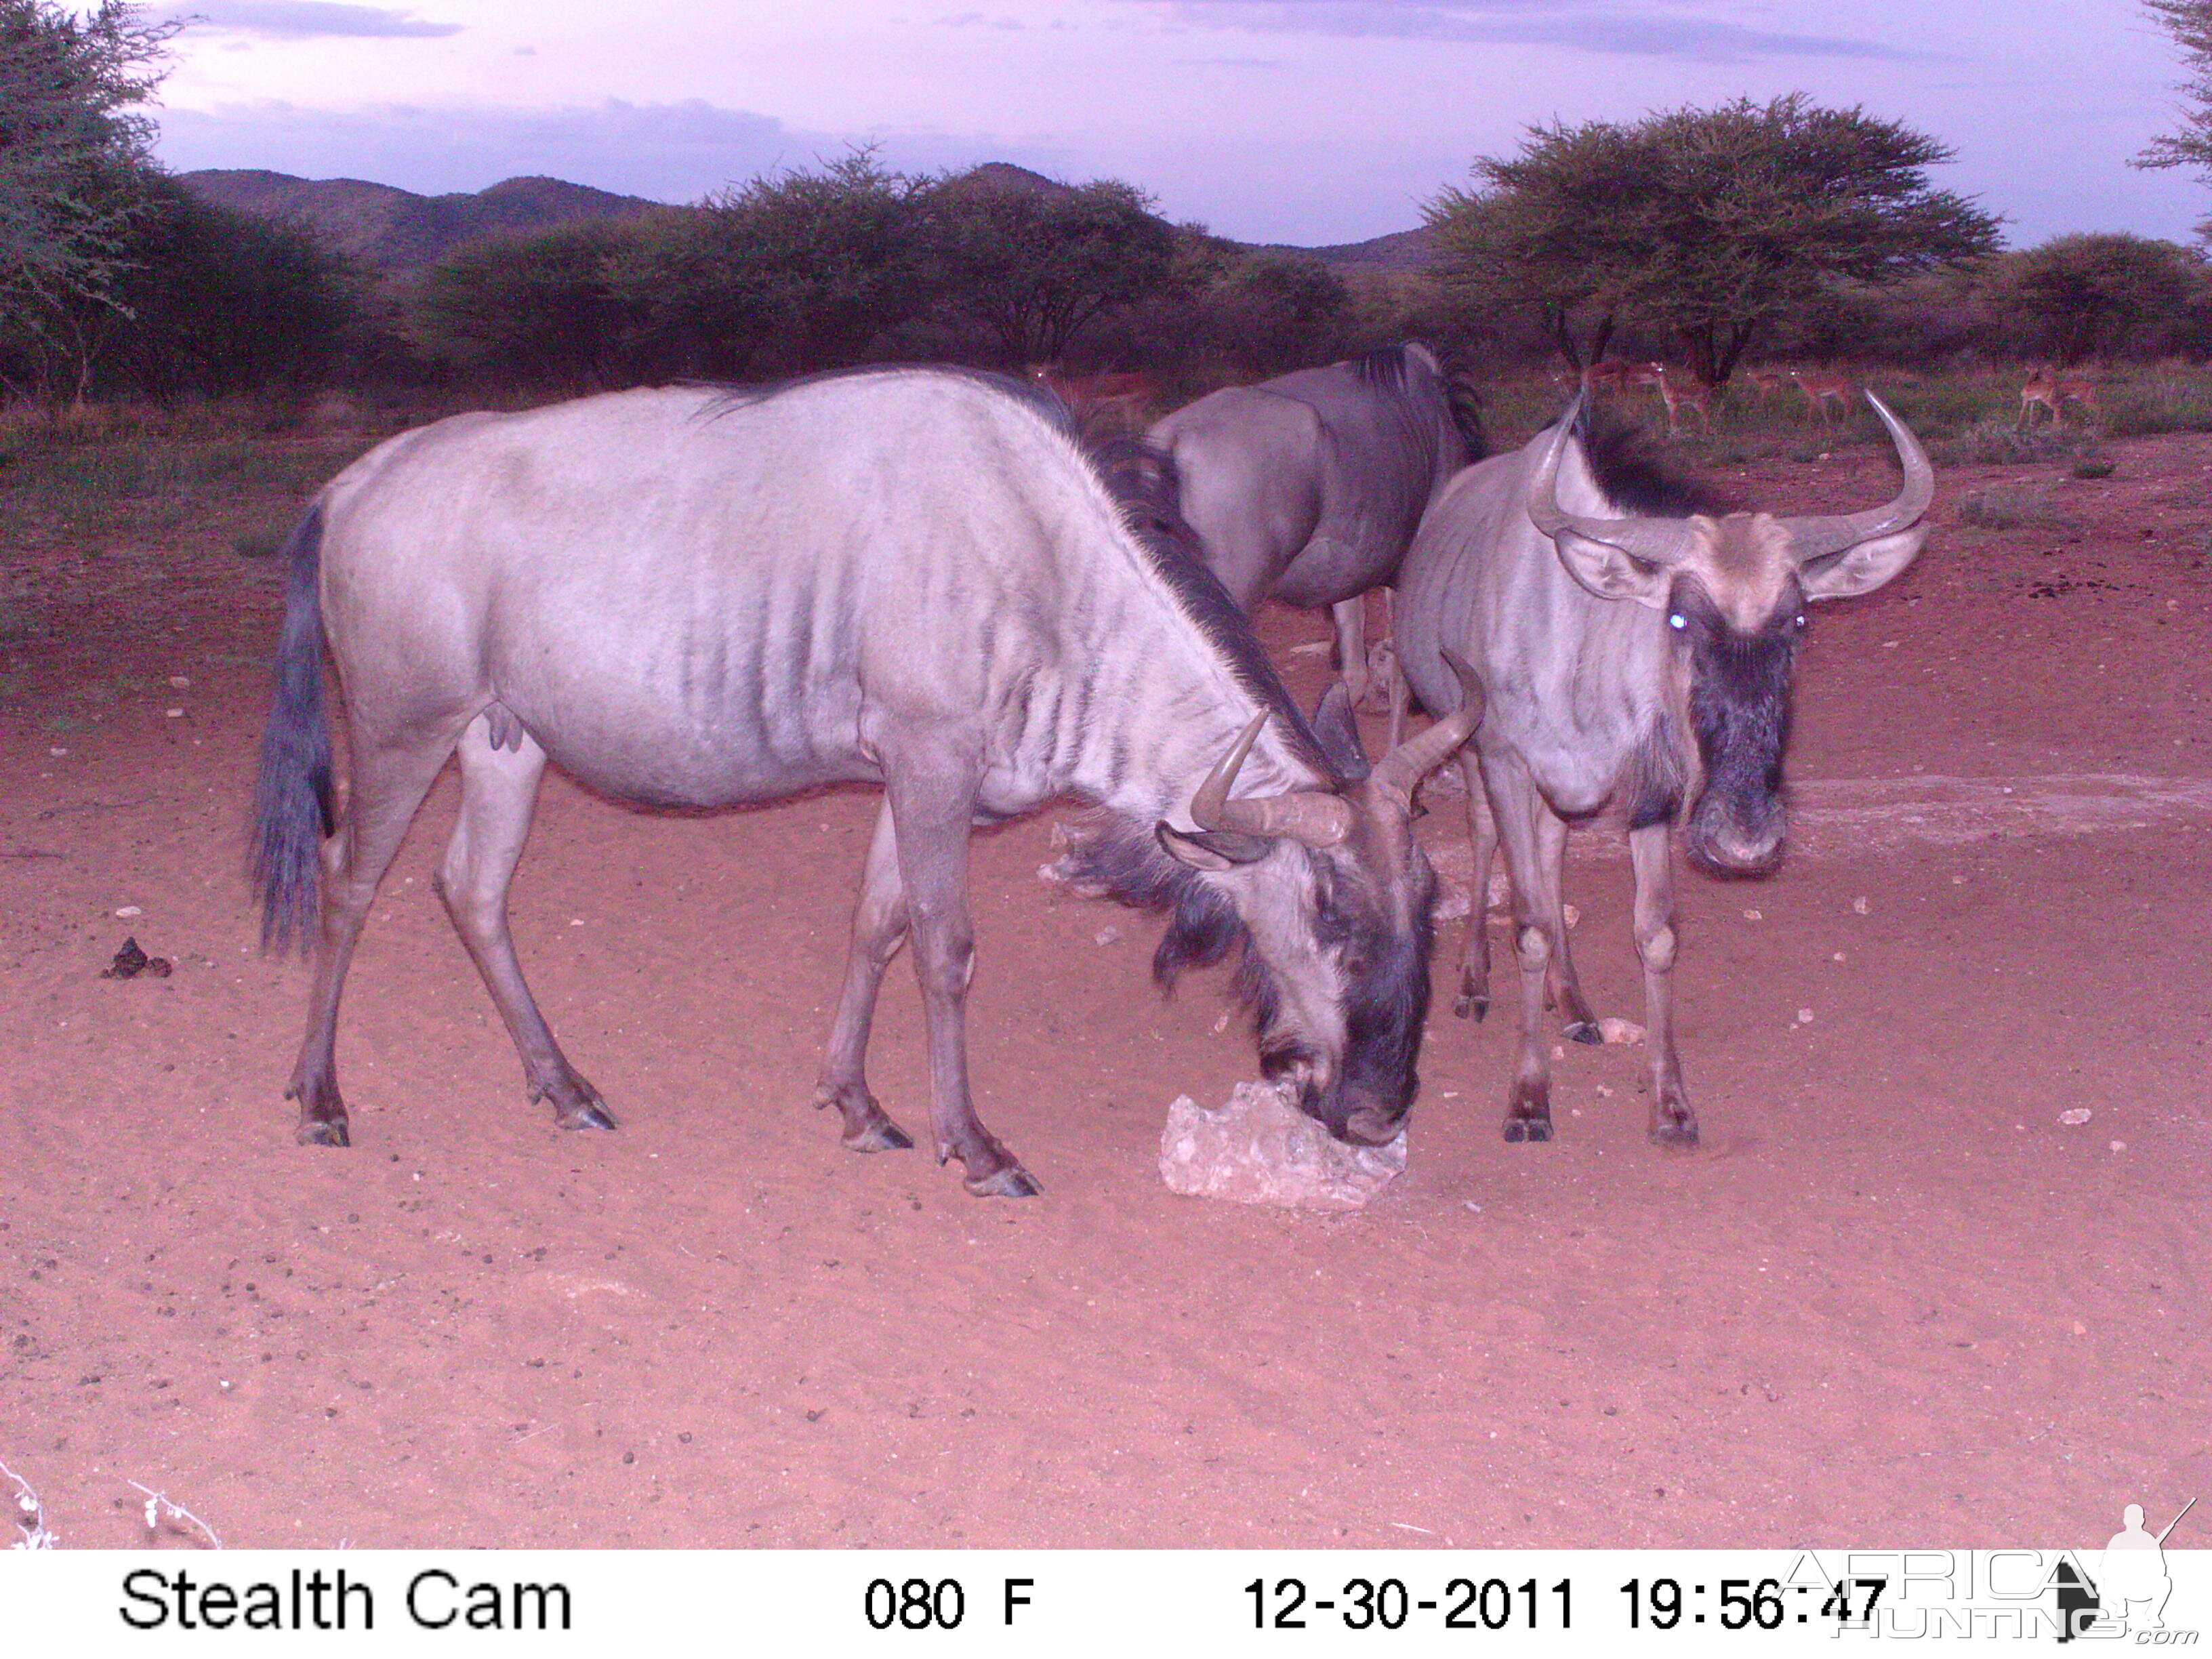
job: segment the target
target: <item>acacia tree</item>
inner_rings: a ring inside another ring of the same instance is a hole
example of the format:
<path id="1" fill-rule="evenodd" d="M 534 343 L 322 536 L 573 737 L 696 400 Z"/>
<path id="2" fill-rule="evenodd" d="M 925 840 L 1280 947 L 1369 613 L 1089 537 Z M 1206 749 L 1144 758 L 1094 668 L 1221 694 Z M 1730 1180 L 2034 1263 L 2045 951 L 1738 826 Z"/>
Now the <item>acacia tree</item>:
<path id="1" fill-rule="evenodd" d="M 1175 228 L 1150 211 L 1149 198 L 1131 185 L 1108 179 L 1071 187 L 1047 180 L 1010 183 L 981 170 L 939 181 L 927 204 L 927 241 L 938 290 L 938 315 L 950 324 L 969 323 L 985 331 L 1008 367 L 1055 362 L 1082 330 L 1115 312 L 1133 307 L 1171 291 L 1178 277 L 1178 244 Z"/>
<path id="2" fill-rule="evenodd" d="M 2191 76 L 2178 88 L 2188 101 L 2179 132 L 2158 137 L 2131 163 L 2137 167 L 2156 169 L 2185 167 L 2196 168 L 2205 181 L 2212 184 L 2212 0 L 2144 0 L 2145 8 L 2172 37 L 2181 50 Z M 2212 219 L 2199 225 L 2199 234 L 2212 241 Z"/>
<path id="3" fill-rule="evenodd" d="M 642 232 L 634 221 L 591 221 L 533 234 L 492 236 L 463 245 L 422 273 L 411 295 L 406 332 L 426 357 L 471 376 L 548 391 L 579 392 L 623 384 L 623 346 L 631 320 L 611 286 L 610 268 Z"/>
<path id="4" fill-rule="evenodd" d="M 56 349 L 76 360 L 76 392 L 82 397 L 90 359 L 76 347 L 86 303 L 117 307 L 116 282 L 128 266 L 127 238 L 145 208 L 152 124 L 138 109 L 162 78 L 165 44 L 181 25 L 174 21 L 147 21 L 125 0 L 105 0 L 80 17 L 46 0 L 0 0 L 0 328 L 21 354 L 48 362 Z"/>
<path id="5" fill-rule="evenodd" d="M 1578 368 L 1601 356 L 1616 327 L 1632 322 L 1672 331 L 1702 380 L 1722 385 L 1763 326 L 1783 307 L 1807 303 L 1838 283 L 1881 283 L 1978 258 L 1995 248 L 1998 221 L 1960 195 L 1930 187 L 1924 169 L 1952 157 L 1948 146 L 1859 109 L 1825 109 L 1797 93 L 1761 105 L 1742 98 L 1713 109 L 1662 112 L 1636 123 L 1534 126 L 1519 155 L 1477 159 L 1474 190 L 1446 189 L 1425 210 L 1439 246 L 1438 272 L 1463 303 L 1532 306 L 1569 363 Z"/>

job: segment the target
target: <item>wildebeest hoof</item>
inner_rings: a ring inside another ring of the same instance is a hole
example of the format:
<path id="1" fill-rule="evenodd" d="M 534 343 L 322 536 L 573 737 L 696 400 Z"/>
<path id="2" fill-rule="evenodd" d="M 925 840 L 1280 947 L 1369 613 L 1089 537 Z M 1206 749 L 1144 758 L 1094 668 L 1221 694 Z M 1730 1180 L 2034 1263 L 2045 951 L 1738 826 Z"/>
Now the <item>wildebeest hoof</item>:
<path id="1" fill-rule="evenodd" d="M 1698 1127 L 1694 1120 L 1679 1123 L 1659 1123 L 1652 1126 L 1650 1138 L 1654 1144 L 1670 1150 L 1686 1151 L 1697 1149 L 1699 1139 Z"/>
<path id="2" fill-rule="evenodd" d="M 1548 1119 L 1528 1119 L 1513 1118 L 1506 1121 L 1504 1127 L 1504 1139 L 1508 1143 L 1533 1142 L 1548 1142 L 1553 1137 L 1553 1127 Z"/>
<path id="3" fill-rule="evenodd" d="M 963 1179 L 963 1185 L 971 1194 L 982 1197 L 1022 1198 L 1041 1195 L 1042 1188 L 1019 1164 L 1010 1164 L 994 1173 L 980 1177 L 970 1176 Z"/>
<path id="4" fill-rule="evenodd" d="M 1565 1034 L 1568 1039 L 1577 1043 L 1591 1046 L 1601 1046 L 1604 1040 L 1597 1024 L 1590 1021 L 1579 1021 L 1565 1027 Z"/>
<path id="5" fill-rule="evenodd" d="M 894 1122 L 885 1118 L 855 1130 L 848 1130 L 841 1138 L 842 1144 L 849 1150 L 863 1152 L 911 1149 L 915 1144 L 911 1138 Z"/>
<path id="6" fill-rule="evenodd" d="M 295 1140 L 301 1146 L 323 1146 L 343 1148 L 350 1146 L 347 1123 L 343 1120 L 333 1121 L 302 1121 L 295 1130 Z"/>
<path id="7" fill-rule="evenodd" d="M 562 1128 L 568 1130 L 595 1129 L 614 1130 L 618 1125 L 601 1102 L 591 1100 L 556 1110 L 556 1124 Z"/>
<path id="8" fill-rule="evenodd" d="M 1490 999 L 1486 996 L 1471 996 L 1463 994 L 1454 1003 L 1454 1013 L 1457 1018 L 1470 1018 L 1480 1024 L 1486 1018 L 1490 1006 Z"/>

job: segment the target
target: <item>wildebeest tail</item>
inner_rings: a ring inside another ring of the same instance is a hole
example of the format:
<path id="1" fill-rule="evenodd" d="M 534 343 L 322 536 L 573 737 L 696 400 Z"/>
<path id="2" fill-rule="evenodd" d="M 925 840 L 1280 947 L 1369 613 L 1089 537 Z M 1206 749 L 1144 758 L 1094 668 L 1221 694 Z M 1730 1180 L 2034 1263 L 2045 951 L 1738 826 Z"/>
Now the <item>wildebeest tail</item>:
<path id="1" fill-rule="evenodd" d="M 313 938 L 319 904 L 319 843 L 334 828 L 331 743 L 324 703 L 324 640 L 319 595 L 319 558 L 324 514 L 319 503 L 307 511 L 284 545 L 283 555 L 289 564 L 286 612 L 276 655 L 274 704 L 261 749 L 249 870 L 263 908 L 262 942 L 264 951 L 286 952 L 295 944 L 304 951 Z"/>

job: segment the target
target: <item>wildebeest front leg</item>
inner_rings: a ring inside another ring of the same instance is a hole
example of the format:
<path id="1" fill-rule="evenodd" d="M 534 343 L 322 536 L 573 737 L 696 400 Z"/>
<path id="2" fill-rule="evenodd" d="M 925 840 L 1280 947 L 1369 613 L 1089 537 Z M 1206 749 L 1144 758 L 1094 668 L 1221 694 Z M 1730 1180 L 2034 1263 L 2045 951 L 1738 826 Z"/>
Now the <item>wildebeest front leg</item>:
<path id="1" fill-rule="evenodd" d="M 1698 1140 L 1698 1127 L 1682 1084 L 1672 1024 L 1671 975 L 1677 949 L 1672 902 L 1671 825 L 1662 822 L 1629 832 L 1635 887 L 1633 932 L 1644 974 L 1649 1044 L 1652 1061 L 1650 1137 L 1657 1145 L 1692 1147 Z"/>
<path id="2" fill-rule="evenodd" d="M 854 912 L 844 983 L 815 1096 L 816 1108 L 836 1105 L 843 1122 L 842 1144 L 860 1152 L 909 1148 L 915 1143 L 884 1111 L 865 1083 L 865 1058 L 876 1002 L 885 970 L 907 939 L 909 922 L 892 813 L 887 799 L 879 811 Z"/>
<path id="3" fill-rule="evenodd" d="M 1534 811 L 1541 805 L 1532 781 L 1518 757 L 1507 751 L 1486 757 L 1483 769 L 1494 826 L 1504 849 L 1511 884 L 1516 951 L 1520 970 L 1522 1016 L 1515 1074 L 1509 1095 L 1504 1135 L 1508 1141 L 1547 1141 L 1552 1135 L 1549 1094 L 1550 1065 L 1546 1034 L 1546 988 L 1553 945 L 1538 899 L 1541 888 Z"/>
<path id="4" fill-rule="evenodd" d="M 1562 1014 L 1565 1036 L 1577 1042 L 1595 1045 L 1602 1041 L 1595 1019 L 1581 990 L 1572 962 L 1565 921 L 1563 893 L 1563 871 L 1568 826 L 1538 794 L 1532 800 L 1540 888 L 1533 900 L 1536 914 L 1546 927 L 1550 950 L 1546 1002 Z"/>
<path id="5" fill-rule="evenodd" d="M 300 1102 L 301 1117 L 295 1133 L 301 1145 L 349 1146 L 349 1120 L 335 1074 L 335 1025 L 345 975 L 370 905 L 411 819 L 453 746 L 449 736 L 379 745 L 356 735 L 348 797 L 338 827 L 319 849 L 322 868 L 320 932 L 307 1030 L 285 1097 Z"/>
<path id="6" fill-rule="evenodd" d="M 441 897 L 514 1042 L 522 1060 L 530 1100 L 550 1099 L 557 1124 L 563 1128 L 613 1128 L 616 1124 L 594 1086 L 573 1067 L 559 1048 L 524 981 L 510 932 L 506 905 L 511 878 L 527 838 L 546 756 L 529 734 L 514 727 L 516 748 L 502 749 L 493 742 L 489 716 L 479 714 L 465 729 L 458 747 L 462 789 L 457 823 L 434 880 Z"/>
<path id="7" fill-rule="evenodd" d="M 966 1188 L 978 1195 L 1018 1197 L 1033 1195 L 1042 1190 L 1008 1150 L 981 1125 L 975 1114 L 969 1089 L 964 1029 L 964 1006 L 974 965 L 973 932 L 966 896 L 969 839 L 975 800 L 974 778 L 939 773 L 915 775 L 893 764 L 887 780 L 888 805 L 895 823 L 898 866 L 903 883 L 931 1057 L 933 1137 L 940 1164 L 956 1157 L 964 1164 Z"/>

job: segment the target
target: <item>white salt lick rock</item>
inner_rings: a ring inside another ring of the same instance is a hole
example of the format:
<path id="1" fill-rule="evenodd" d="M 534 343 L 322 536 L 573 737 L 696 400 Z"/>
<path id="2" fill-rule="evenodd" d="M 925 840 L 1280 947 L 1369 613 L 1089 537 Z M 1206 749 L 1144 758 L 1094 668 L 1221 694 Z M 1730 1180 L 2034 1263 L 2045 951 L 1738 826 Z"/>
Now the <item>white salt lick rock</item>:
<path id="1" fill-rule="evenodd" d="M 1158 1164 L 1163 1179 L 1173 1192 L 1246 1203 L 1338 1212 L 1358 1209 L 1407 1167 L 1406 1134 L 1381 1147 L 1352 1146 L 1332 1139 L 1325 1127 L 1297 1109 L 1284 1090 L 1267 1085 L 1238 1083 L 1226 1103 L 1217 1108 L 1203 1108 L 1185 1096 L 1172 1102 L 1162 1138 Z"/>

